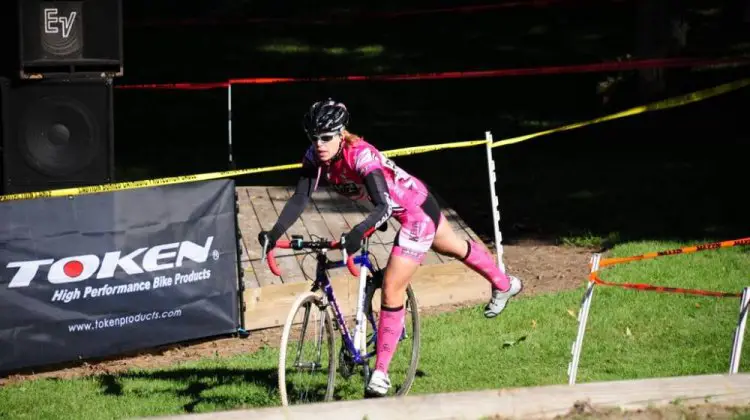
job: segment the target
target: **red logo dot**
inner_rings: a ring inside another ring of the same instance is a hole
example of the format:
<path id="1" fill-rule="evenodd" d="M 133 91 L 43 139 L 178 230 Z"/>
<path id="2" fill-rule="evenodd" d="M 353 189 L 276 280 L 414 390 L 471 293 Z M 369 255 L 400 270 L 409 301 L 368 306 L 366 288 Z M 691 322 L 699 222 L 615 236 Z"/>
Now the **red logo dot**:
<path id="1" fill-rule="evenodd" d="M 74 260 L 66 263 L 63 267 L 63 271 L 67 276 L 71 278 L 75 278 L 81 275 L 83 271 L 83 265 L 80 261 Z"/>

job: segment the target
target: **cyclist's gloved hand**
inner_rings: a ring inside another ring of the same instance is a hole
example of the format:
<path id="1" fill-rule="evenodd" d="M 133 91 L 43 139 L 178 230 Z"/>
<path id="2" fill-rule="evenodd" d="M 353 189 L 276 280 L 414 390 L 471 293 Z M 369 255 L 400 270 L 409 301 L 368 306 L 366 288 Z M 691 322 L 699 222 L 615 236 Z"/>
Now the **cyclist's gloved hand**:
<path id="1" fill-rule="evenodd" d="M 341 237 L 344 239 L 344 246 L 346 250 L 348 256 L 350 256 L 357 252 L 361 248 L 361 244 L 363 237 L 363 233 L 358 230 L 360 229 L 354 229 Z"/>
<path id="2" fill-rule="evenodd" d="M 275 239 L 271 237 L 270 233 L 267 231 L 261 231 L 258 236 L 258 238 L 261 248 L 267 243 L 266 252 L 270 251 L 272 249 L 276 246 L 276 241 Z"/>

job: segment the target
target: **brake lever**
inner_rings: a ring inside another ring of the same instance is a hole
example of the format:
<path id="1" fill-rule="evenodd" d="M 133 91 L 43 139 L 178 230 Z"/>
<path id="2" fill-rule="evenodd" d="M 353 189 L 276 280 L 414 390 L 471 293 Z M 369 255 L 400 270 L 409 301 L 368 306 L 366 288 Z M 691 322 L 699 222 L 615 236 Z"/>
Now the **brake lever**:
<path id="1" fill-rule="evenodd" d="M 267 254 L 268 240 L 266 237 L 266 239 L 263 243 L 262 259 L 262 263 L 265 264 L 266 262 Z"/>
<path id="2" fill-rule="evenodd" d="M 343 255 L 343 260 L 345 263 L 348 259 L 347 253 L 345 245 L 345 235 L 342 235 L 340 241 L 341 250 Z"/>

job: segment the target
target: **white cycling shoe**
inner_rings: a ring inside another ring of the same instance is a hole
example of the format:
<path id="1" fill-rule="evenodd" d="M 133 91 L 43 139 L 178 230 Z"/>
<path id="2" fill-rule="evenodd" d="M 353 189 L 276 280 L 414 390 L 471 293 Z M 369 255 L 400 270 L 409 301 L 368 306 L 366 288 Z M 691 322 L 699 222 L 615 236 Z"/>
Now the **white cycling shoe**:
<path id="1" fill-rule="evenodd" d="M 498 315 L 504 310 L 509 299 L 519 293 L 524 288 L 521 280 L 514 276 L 509 276 L 510 282 L 510 287 L 508 291 L 504 292 L 497 289 L 493 289 L 491 299 L 485 307 L 484 313 L 485 317 L 490 318 L 496 317 Z"/>
<path id="2" fill-rule="evenodd" d="M 374 370 L 372 374 L 369 382 L 366 388 L 366 392 L 369 396 L 378 397 L 382 397 L 386 396 L 391 386 L 390 380 L 387 374 L 378 370 Z"/>

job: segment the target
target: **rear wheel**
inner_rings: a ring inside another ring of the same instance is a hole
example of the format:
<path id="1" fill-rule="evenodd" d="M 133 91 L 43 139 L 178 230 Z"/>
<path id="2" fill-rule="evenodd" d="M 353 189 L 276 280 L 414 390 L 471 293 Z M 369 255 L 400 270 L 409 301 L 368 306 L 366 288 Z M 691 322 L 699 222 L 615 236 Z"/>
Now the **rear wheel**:
<path id="1" fill-rule="evenodd" d="M 411 285 L 408 285 L 404 302 L 405 314 L 402 335 L 390 365 L 388 374 L 391 381 L 391 393 L 396 396 L 404 396 L 409 392 L 416 376 L 420 351 L 420 322 L 417 301 Z M 365 314 L 370 323 L 372 332 L 368 340 L 368 352 L 372 357 L 372 368 L 368 370 L 365 383 L 369 382 L 369 372 L 374 369 L 377 335 L 377 330 L 380 308 L 383 274 L 383 270 L 376 270 L 367 285 L 365 304 Z"/>

